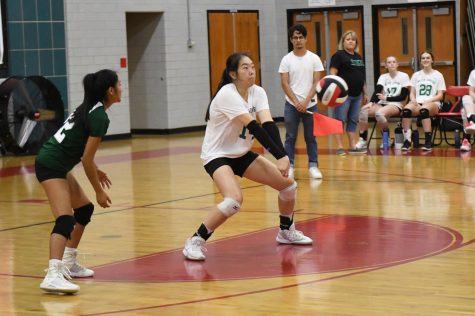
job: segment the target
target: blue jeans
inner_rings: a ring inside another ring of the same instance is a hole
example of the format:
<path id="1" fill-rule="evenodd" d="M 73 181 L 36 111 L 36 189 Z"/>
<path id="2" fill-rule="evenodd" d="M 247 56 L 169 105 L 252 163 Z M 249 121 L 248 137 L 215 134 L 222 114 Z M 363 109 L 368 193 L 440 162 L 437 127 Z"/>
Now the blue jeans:
<path id="1" fill-rule="evenodd" d="M 361 99 L 361 95 L 357 96 L 348 96 L 347 100 L 340 106 L 339 106 L 334 109 L 334 118 L 341 121 L 346 124 L 346 132 L 356 132 L 358 127 L 359 116 Z"/>
<path id="2" fill-rule="evenodd" d="M 313 115 L 300 112 L 291 104 L 286 101 L 284 111 L 284 118 L 286 130 L 285 150 L 289 158 L 291 165 L 294 166 L 295 156 L 295 146 L 298 133 L 298 127 L 301 119 L 303 121 L 304 133 L 309 163 L 308 164 L 309 168 L 318 166 L 317 142 L 313 133 Z M 315 112 L 318 110 L 316 105 L 306 110 L 311 112 Z"/>

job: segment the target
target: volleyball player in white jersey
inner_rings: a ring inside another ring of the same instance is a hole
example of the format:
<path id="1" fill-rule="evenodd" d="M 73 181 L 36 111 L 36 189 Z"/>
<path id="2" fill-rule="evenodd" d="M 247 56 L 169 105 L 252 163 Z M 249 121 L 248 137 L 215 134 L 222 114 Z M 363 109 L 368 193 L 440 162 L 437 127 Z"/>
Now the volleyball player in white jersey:
<path id="1" fill-rule="evenodd" d="M 425 134 L 425 141 L 422 150 L 427 151 L 432 151 L 432 129 L 430 117 L 438 113 L 441 106 L 441 101 L 446 88 L 444 77 L 440 72 L 431 67 L 434 62 L 434 58 L 431 52 L 423 51 L 420 56 L 421 70 L 413 74 L 411 80 L 412 86 L 410 96 L 410 102 L 403 108 L 403 117 L 402 122 L 404 137 L 403 151 L 408 151 L 411 147 L 411 131 L 412 115 L 420 117 Z"/>
<path id="2" fill-rule="evenodd" d="M 360 111 L 359 120 L 360 138 L 356 145 L 356 149 L 362 149 L 367 147 L 368 121 L 368 117 L 375 117 L 381 130 L 383 131 L 388 129 L 388 117 L 397 116 L 401 114 L 405 101 L 407 98 L 411 84 L 409 77 L 406 73 L 397 70 L 399 65 L 397 59 L 393 56 L 388 56 L 385 62 L 385 66 L 388 72 L 380 76 L 377 82 L 376 88 L 369 103 L 363 106 Z"/>
<path id="3" fill-rule="evenodd" d="M 467 134 L 475 134 L 475 70 L 472 70 L 469 76 L 467 84 L 469 87 L 469 94 L 462 97 L 462 101 L 463 105 L 463 112 L 464 120 L 466 117 L 467 122 L 464 128 Z M 469 139 L 470 135 L 466 135 L 463 140 L 461 145 L 460 150 L 465 151 L 471 151 L 471 146 Z"/>
<path id="4" fill-rule="evenodd" d="M 229 218 L 240 210 L 243 199 L 241 189 L 235 175 L 268 185 L 279 191 L 278 200 L 280 219 L 280 230 L 276 238 L 277 242 L 287 244 L 311 244 L 312 240 L 299 231 L 295 230 L 293 216 L 297 184 L 293 179 L 288 177 L 290 162 L 283 147 L 278 128 L 273 121 L 269 108 L 267 96 L 264 89 L 254 84 L 255 78 L 255 70 L 253 62 L 246 53 L 234 53 L 228 57 L 224 71 L 216 94 L 210 104 L 206 115 L 207 125 L 201 156 L 205 169 L 212 178 L 224 197 L 223 201 L 213 208 L 208 214 L 194 235 L 186 241 L 183 253 L 186 258 L 192 260 L 204 260 L 203 248 L 206 240 L 211 236 L 212 232 Z M 254 136 L 277 160 L 275 164 L 250 150 Z M 260 120 L 262 126 L 256 122 L 256 117 Z"/>

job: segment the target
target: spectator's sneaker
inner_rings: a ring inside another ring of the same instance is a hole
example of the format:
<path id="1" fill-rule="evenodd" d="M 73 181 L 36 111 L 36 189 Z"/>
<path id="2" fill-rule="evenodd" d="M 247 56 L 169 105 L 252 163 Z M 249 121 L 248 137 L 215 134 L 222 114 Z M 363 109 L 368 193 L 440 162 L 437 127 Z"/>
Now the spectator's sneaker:
<path id="1" fill-rule="evenodd" d="M 420 148 L 424 151 L 428 151 L 426 152 L 432 151 L 432 142 L 430 141 L 425 141 L 425 144 Z"/>
<path id="2" fill-rule="evenodd" d="M 48 271 L 44 279 L 40 284 L 40 288 L 47 292 L 66 293 L 76 293 L 81 288 L 77 285 L 70 282 L 71 277 L 69 275 L 68 270 L 65 266 L 63 262 L 59 260 L 50 260 L 49 267 L 46 271 Z"/>
<path id="3" fill-rule="evenodd" d="M 403 144 L 402 148 L 400 149 L 403 151 L 409 151 L 411 150 L 411 146 L 412 144 L 410 141 L 406 139 Z"/>
<path id="4" fill-rule="evenodd" d="M 465 126 L 465 130 L 467 134 L 475 134 L 475 123 L 474 123 L 470 121 L 469 121 L 467 125 Z"/>
<path id="5" fill-rule="evenodd" d="M 472 151 L 471 150 L 471 145 L 469 141 L 465 138 L 464 138 L 460 147 L 460 150 L 466 152 Z"/>
<path id="6" fill-rule="evenodd" d="M 355 146 L 356 149 L 366 149 L 367 147 L 367 143 L 361 136 Z"/>
<path id="7" fill-rule="evenodd" d="M 319 167 L 311 167 L 310 166 L 309 171 L 310 178 L 315 179 L 322 179 L 322 176 L 323 178 L 321 171 L 317 168 Z"/>
<path id="8" fill-rule="evenodd" d="M 345 156 L 346 154 L 345 150 L 342 148 L 338 148 L 336 154 L 340 156 Z"/>
<path id="9" fill-rule="evenodd" d="M 62 261 L 67 268 L 68 268 L 69 274 L 71 277 L 80 278 L 86 277 L 90 277 L 94 275 L 94 271 L 90 269 L 84 267 L 77 262 L 77 258 L 78 250 L 74 248 L 66 248 L 64 253 L 63 255 L 63 259 Z"/>
<path id="10" fill-rule="evenodd" d="M 193 236 L 186 241 L 185 246 L 183 250 L 183 254 L 187 259 L 194 260 L 205 260 L 205 256 L 203 252 L 203 251 L 207 250 L 204 247 L 205 241 L 204 239 L 198 236 Z"/>
<path id="11" fill-rule="evenodd" d="M 295 229 L 295 224 L 292 224 L 288 230 L 280 230 L 276 238 L 276 242 L 283 244 L 289 244 L 308 245 L 313 243 L 312 239 L 304 235 L 302 232 Z"/>
<path id="12" fill-rule="evenodd" d="M 294 167 L 291 166 L 289 169 L 288 176 L 288 178 L 292 178 L 293 180 L 294 176 Z"/>

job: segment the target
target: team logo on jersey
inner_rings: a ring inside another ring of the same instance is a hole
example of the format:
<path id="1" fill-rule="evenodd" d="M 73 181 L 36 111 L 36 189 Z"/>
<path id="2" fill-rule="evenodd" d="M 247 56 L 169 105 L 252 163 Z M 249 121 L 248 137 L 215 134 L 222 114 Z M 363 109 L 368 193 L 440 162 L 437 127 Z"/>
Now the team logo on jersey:
<path id="1" fill-rule="evenodd" d="M 253 106 L 249 108 L 249 112 L 250 114 L 255 113 L 256 113 L 256 108 L 257 107 Z"/>
<path id="2" fill-rule="evenodd" d="M 364 65 L 363 61 L 359 59 L 350 59 L 351 63 L 352 66 L 356 66 L 363 67 Z"/>

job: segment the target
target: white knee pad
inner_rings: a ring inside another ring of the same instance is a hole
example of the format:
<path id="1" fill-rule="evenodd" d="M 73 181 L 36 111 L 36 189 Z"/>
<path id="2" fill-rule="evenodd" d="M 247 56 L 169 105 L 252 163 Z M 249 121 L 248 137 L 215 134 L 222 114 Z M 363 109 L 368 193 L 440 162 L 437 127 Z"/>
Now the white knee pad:
<path id="1" fill-rule="evenodd" d="M 368 111 L 366 110 L 361 110 L 359 113 L 359 120 L 360 122 L 364 122 L 367 123 L 368 121 Z"/>
<path id="2" fill-rule="evenodd" d="M 475 104 L 475 100 L 469 95 L 466 95 L 462 97 L 462 101 L 463 105 L 466 105 Z"/>
<path id="3" fill-rule="evenodd" d="M 375 117 L 376 121 L 378 121 L 380 123 L 387 123 L 387 119 L 385 115 L 382 113 L 378 111 L 377 113 L 376 111 Z"/>
<path id="4" fill-rule="evenodd" d="M 230 217 L 239 211 L 241 206 L 237 201 L 231 198 L 227 197 L 225 197 L 223 201 L 217 205 L 217 207 L 226 217 Z"/>
<path id="5" fill-rule="evenodd" d="M 293 184 L 284 189 L 279 192 L 279 198 L 283 201 L 287 201 L 294 200 L 296 195 L 297 185 L 297 184 L 294 180 Z"/>

